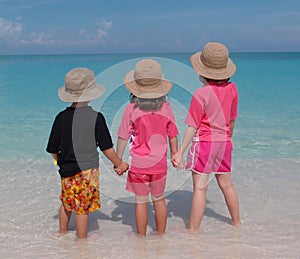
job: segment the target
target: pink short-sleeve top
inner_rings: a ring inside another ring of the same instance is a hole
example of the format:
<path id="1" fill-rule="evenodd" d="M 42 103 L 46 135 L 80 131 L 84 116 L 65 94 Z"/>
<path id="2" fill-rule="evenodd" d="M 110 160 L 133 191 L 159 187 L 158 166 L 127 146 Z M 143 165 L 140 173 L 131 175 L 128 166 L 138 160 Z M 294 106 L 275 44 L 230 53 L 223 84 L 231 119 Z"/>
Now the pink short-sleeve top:
<path id="1" fill-rule="evenodd" d="M 172 109 L 168 102 L 165 102 L 159 111 L 144 111 L 138 108 L 134 108 L 135 104 L 131 103 L 126 106 L 118 132 L 118 137 L 129 141 L 130 153 L 130 166 L 129 170 L 136 173 L 158 174 L 167 172 L 167 155 L 168 145 L 167 138 L 171 139 L 178 135 L 178 130 L 175 122 L 175 118 Z"/>
<path id="2" fill-rule="evenodd" d="M 238 115 L 237 107 L 238 105 L 238 95 L 236 85 L 231 82 L 227 82 L 221 85 L 206 84 L 202 87 L 196 90 L 192 98 L 185 122 L 188 125 L 197 128 L 199 141 L 229 141 L 231 137 L 230 126 L 230 121 L 236 119 Z"/>

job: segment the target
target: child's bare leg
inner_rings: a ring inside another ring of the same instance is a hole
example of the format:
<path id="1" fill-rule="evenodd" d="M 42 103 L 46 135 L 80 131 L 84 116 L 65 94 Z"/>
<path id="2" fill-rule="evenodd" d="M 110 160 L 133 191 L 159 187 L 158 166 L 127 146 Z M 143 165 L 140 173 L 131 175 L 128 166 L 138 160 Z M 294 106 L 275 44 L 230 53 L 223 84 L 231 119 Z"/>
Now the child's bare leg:
<path id="1" fill-rule="evenodd" d="M 136 196 L 136 210 L 135 212 L 136 216 L 136 220 L 137 234 L 140 236 L 145 236 L 146 234 L 148 219 L 148 196 Z"/>
<path id="2" fill-rule="evenodd" d="M 189 229 L 190 233 L 195 234 L 199 232 L 199 229 L 202 218 L 205 210 L 206 204 L 206 194 L 208 187 L 208 176 L 206 175 L 201 175 L 193 172 L 192 176 L 193 178 L 193 187 L 194 191 L 192 201 L 190 217 L 190 222 Z"/>
<path id="3" fill-rule="evenodd" d="M 73 211 L 69 211 L 65 210 L 64 206 L 61 204 L 59 211 L 59 232 L 62 234 L 66 234 L 68 231 L 68 227 L 72 212 Z"/>
<path id="4" fill-rule="evenodd" d="M 232 182 L 230 174 L 216 174 L 216 178 L 219 186 L 223 193 L 226 203 L 228 209 L 231 216 L 232 221 L 232 225 L 237 226 L 241 225 L 240 224 L 239 209 L 239 203 L 237 193 Z"/>
<path id="5" fill-rule="evenodd" d="M 166 199 L 162 196 L 158 197 L 152 196 L 152 199 L 154 207 L 155 213 L 155 217 L 156 227 L 158 234 L 164 234 L 166 229 L 167 217 L 167 208 L 165 200 Z"/>
<path id="6" fill-rule="evenodd" d="M 80 239 L 85 238 L 87 237 L 88 225 L 88 214 L 84 215 L 77 215 L 76 213 L 76 223 L 77 237 Z"/>

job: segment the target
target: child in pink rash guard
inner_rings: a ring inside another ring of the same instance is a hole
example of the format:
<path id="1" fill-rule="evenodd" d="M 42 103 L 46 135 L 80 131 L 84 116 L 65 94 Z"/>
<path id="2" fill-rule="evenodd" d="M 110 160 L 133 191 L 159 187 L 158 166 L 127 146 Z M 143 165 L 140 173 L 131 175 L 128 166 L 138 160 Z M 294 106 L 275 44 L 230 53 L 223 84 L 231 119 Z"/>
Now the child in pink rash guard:
<path id="1" fill-rule="evenodd" d="M 130 165 L 126 187 L 127 190 L 134 193 L 136 197 L 136 222 L 137 234 L 144 237 L 146 234 L 148 219 L 148 206 L 149 192 L 151 195 L 155 212 L 156 229 L 159 234 L 163 234 L 166 228 L 167 214 L 167 209 L 164 194 L 167 172 L 167 162 L 168 140 L 172 157 L 177 152 L 178 144 L 177 137 L 178 133 L 173 112 L 170 105 L 166 100 L 165 96 L 171 89 L 172 83 L 163 78 L 162 72 L 160 64 L 148 58 L 137 63 L 135 70 L 128 73 L 125 78 L 125 85 L 127 89 L 131 94 L 131 101 L 126 107 L 118 132 L 118 137 L 117 154 L 122 157 L 129 139 L 130 155 Z"/>
<path id="2" fill-rule="evenodd" d="M 214 173 L 219 186 L 223 193 L 232 220 L 232 224 L 236 226 L 240 225 L 238 196 L 231 180 L 231 159 L 233 147 L 232 142 L 233 129 L 237 116 L 238 94 L 235 84 L 229 81 L 230 77 L 234 75 L 236 67 L 229 57 L 228 50 L 223 44 L 212 42 L 206 45 L 201 52 L 196 53 L 190 57 L 193 68 L 200 76 L 203 86 L 196 90 L 192 98 L 185 122 L 188 126 L 179 149 L 173 158 L 173 164 L 178 167 L 182 167 L 182 156 L 191 142 L 191 144 L 188 154 L 188 160 L 185 168 L 192 171 L 193 183 L 194 190 L 191 209 L 189 229 L 191 233 L 198 233 L 201 221 L 206 205 L 206 194 L 208 186 L 208 178 L 209 174 Z"/>

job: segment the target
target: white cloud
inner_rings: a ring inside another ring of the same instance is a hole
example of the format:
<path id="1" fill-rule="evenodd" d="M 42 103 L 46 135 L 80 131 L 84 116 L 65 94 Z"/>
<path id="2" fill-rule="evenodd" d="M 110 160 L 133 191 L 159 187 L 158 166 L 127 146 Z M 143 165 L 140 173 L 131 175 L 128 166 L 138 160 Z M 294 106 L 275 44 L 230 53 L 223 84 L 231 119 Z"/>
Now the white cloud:
<path id="1" fill-rule="evenodd" d="M 108 21 L 103 19 L 100 23 L 99 28 L 96 29 L 95 38 L 91 40 L 93 41 L 91 42 L 97 42 L 105 43 L 105 37 L 106 39 L 108 35 L 108 31 L 112 28 L 112 21 Z"/>
<path id="2" fill-rule="evenodd" d="M 100 27 L 105 30 L 107 30 L 111 28 L 112 26 L 112 22 L 110 21 L 102 20 L 100 24 Z"/>
<path id="3" fill-rule="evenodd" d="M 98 29 L 97 31 L 97 35 L 99 39 L 101 39 L 105 36 L 107 35 L 107 31 L 105 31 L 102 29 Z"/>
<path id="4" fill-rule="evenodd" d="M 18 22 L 14 22 L 6 19 L 2 17 L 0 17 L 0 41 L 4 41 L 17 40 L 20 36 L 23 30 L 23 26 L 22 24 Z M 19 20 L 18 18 L 17 20 Z"/>
<path id="5" fill-rule="evenodd" d="M 46 42 L 44 33 L 35 33 L 35 32 L 31 34 L 32 42 L 32 43 L 37 44 L 45 44 L 47 41 Z"/>
<path id="6" fill-rule="evenodd" d="M 25 45 L 29 44 L 42 45 L 53 44 L 57 43 L 57 41 L 52 39 L 49 39 L 44 33 L 40 33 L 32 32 L 29 36 L 29 38 L 27 39 L 22 39 L 20 42 L 20 44 Z"/>
<path id="7" fill-rule="evenodd" d="M 109 33 L 113 25 L 112 21 L 102 19 L 96 26 L 91 25 L 87 27 L 82 28 L 69 28 L 67 27 L 53 28 L 49 31 L 44 30 L 40 31 L 33 31 L 29 28 L 22 24 L 22 16 L 18 16 L 13 20 L 9 20 L 5 18 L 0 16 L 0 44 L 10 45 L 31 46 L 33 47 L 38 46 L 54 46 L 56 45 L 60 47 L 65 46 L 83 46 L 87 44 L 96 45 L 102 44 L 100 45 L 107 44 L 111 40 L 109 37 Z"/>

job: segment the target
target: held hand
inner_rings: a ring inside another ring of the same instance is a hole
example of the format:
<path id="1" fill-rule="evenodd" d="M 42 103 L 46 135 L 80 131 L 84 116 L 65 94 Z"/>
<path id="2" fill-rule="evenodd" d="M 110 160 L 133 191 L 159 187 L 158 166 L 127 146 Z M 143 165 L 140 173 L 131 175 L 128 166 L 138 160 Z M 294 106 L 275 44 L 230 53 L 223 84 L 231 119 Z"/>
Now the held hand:
<path id="1" fill-rule="evenodd" d="M 122 161 L 122 162 L 119 166 L 114 169 L 116 173 L 120 176 L 122 175 L 128 170 L 129 166 L 126 162 Z"/>
<path id="2" fill-rule="evenodd" d="M 183 155 L 178 151 L 177 152 L 174 156 L 173 154 L 171 161 L 173 166 L 177 168 L 178 169 L 183 169 L 184 167 Z"/>
<path id="3" fill-rule="evenodd" d="M 119 175 L 119 176 L 123 175 L 124 172 L 123 172 L 121 168 L 117 167 L 119 168 L 115 167 L 114 168 L 115 173 Z"/>

